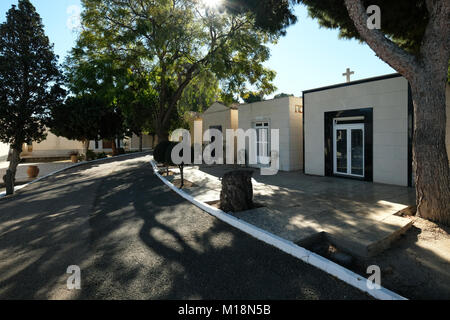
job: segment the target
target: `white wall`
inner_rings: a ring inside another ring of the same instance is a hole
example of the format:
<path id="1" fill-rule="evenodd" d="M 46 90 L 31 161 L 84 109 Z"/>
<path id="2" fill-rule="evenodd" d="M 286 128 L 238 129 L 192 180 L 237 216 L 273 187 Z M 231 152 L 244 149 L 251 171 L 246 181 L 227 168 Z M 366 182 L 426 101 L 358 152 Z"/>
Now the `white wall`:
<path id="1" fill-rule="evenodd" d="M 5 144 L 1 142 L 0 143 L 0 162 L 5 161 L 6 161 L 9 151 L 9 145 Z"/>
<path id="2" fill-rule="evenodd" d="M 230 108 L 220 103 L 215 102 L 212 106 L 205 111 L 201 116 L 203 129 L 203 134 L 213 126 L 221 126 L 225 138 L 226 129 L 237 129 L 232 126 L 232 114 L 233 110 Z"/>
<path id="3" fill-rule="evenodd" d="M 302 105 L 302 99 L 293 97 L 285 97 L 283 98 L 270 100 L 242 105 L 239 106 L 239 129 L 247 130 L 254 127 L 254 123 L 260 121 L 269 122 L 270 129 L 279 129 L 280 161 L 280 171 L 290 171 L 302 169 L 302 115 L 295 112 L 295 105 Z"/>
<path id="4" fill-rule="evenodd" d="M 303 107 L 303 103 L 302 98 L 290 97 L 289 103 L 290 123 L 289 121 L 290 133 L 290 170 L 301 170 L 304 168 L 303 163 L 303 113 L 296 112 L 296 106 Z"/>
<path id="5" fill-rule="evenodd" d="M 305 173 L 315 175 L 325 175 L 325 161 L 324 112 L 365 108 L 373 108 L 373 181 L 375 182 L 408 186 L 408 82 L 402 77 L 388 79 L 375 81 L 315 92 L 305 93 L 304 99 L 305 107 Z"/>
<path id="6" fill-rule="evenodd" d="M 132 137 L 125 139 L 123 142 L 126 150 L 134 151 L 139 150 L 140 139 L 137 135 L 133 134 Z M 155 137 L 155 141 L 153 141 L 153 136 L 151 135 L 143 134 L 142 136 L 143 146 L 143 150 L 149 150 L 153 148 L 153 143 L 156 147 L 157 143 L 156 134 Z"/>
<path id="7" fill-rule="evenodd" d="M 46 158 L 49 157 L 68 157 L 72 151 L 83 152 L 83 143 L 79 141 L 69 140 L 63 137 L 59 137 L 48 131 L 47 134 L 47 138 L 43 141 L 39 143 L 35 142 L 32 143 L 32 152 L 28 151 L 28 147 L 26 145 L 20 157 Z"/>

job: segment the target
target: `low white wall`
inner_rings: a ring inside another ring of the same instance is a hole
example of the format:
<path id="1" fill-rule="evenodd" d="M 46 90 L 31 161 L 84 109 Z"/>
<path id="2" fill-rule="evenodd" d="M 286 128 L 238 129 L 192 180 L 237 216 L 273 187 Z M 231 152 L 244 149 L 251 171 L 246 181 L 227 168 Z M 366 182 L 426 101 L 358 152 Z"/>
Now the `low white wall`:
<path id="1" fill-rule="evenodd" d="M 48 131 L 47 136 L 45 140 L 39 143 L 33 142 L 32 145 L 32 151 L 29 151 L 26 145 L 21 155 L 23 157 L 45 158 L 48 157 L 65 157 L 69 156 L 72 151 L 83 152 L 83 143 L 79 141 L 69 140 L 63 137 L 59 137 Z"/>
<path id="2" fill-rule="evenodd" d="M 0 162 L 6 161 L 9 151 L 9 145 L 5 144 L 1 142 L 0 143 Z"/>
<path id="3" fill-rule="evenodd" d="M 133 134 L 133 136 L 124 140 L 125 149 L 127 150 L 134 151 L 139 150 L 140 139 L 137 135 Z M 153 141 L 153 136 L 145 134 L 144 133 L 142 137 L 143 143 L 143 150 L 149 150 L 153 148 L 153 142 L 156 147 L 157 144 L 156 134 L 155 136 L 155 141 Z"/>

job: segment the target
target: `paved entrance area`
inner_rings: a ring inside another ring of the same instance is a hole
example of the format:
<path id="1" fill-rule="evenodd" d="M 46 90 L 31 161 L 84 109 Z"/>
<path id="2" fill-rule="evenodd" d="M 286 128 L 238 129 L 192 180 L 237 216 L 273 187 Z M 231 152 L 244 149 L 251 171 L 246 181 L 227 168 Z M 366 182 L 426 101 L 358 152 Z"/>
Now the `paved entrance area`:
<path id="1" fill-rule="evenodd" d="M 411 220 L 394 215 L 407 207 L 415 204 L 415 190 L 410 188 L 378 184 L 346 179 L 307 176 L 300 172 L 280 172 L 274 176 L 261 176 L 258 170 L 254 170 L 254 200 L 261 208 L 232 214 L 237 217 L 286 239 L 302 245 L 309 242 L 320 234 L 325 233 L 329 240 L 340 249 L 363 258 L 374 255 L 388 248 L 392 242 L 412 226 Z M 221 178 L 225 172 L 237 168 L 230 166 L 204 166 L 185 168 L 185 177 L 197 186 L 184 190 L 205 203 L 220 200 Z M 177 179 L 176 175 L 170 179 Z"/>

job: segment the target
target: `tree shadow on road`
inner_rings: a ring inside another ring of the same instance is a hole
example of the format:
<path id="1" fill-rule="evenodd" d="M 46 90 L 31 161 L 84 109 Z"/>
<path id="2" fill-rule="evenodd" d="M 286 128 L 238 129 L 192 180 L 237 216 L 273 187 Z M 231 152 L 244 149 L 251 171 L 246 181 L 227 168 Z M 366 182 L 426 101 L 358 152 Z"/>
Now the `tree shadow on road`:
<path id="1" fill-rule="evenodd" d="M 270 246 L 264 244 L 221 222 L 185 201 L 161 183 L 149 170 L 135 170 L 110 177 L 103 185 L 96 207 L 95 216 L 91 218 L 92 240 L 96 258 L 90 271 L 89 286 L 84 288 L 81 298 L 157 299 L 325 299 L 366 298 L 365 295 L 320 271 Z M 110 186 L 120 186 L 113 190 Z M 129 199 L 120 202 L 116 199 Z"/>

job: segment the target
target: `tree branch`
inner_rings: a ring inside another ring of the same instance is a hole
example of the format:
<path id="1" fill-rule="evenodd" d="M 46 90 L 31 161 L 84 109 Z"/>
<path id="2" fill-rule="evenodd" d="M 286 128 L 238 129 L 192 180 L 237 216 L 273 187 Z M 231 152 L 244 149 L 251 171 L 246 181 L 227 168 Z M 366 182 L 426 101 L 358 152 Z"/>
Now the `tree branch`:
<path id="1" fill-rule="evenodd" d="M 386 37 L 380 30 L 374 29 L 372 30 L 367 27 L 368 16 L 361 0 L 345 0 L 345 4 L 350 17 L 354 23 L 356 28 L 361 36 L 377 55 L 379 57 L 404 76 L 411 81 L 420 73 L 420 65 L 416 57 L 402 49 L 397 45 Z"/>
<path id="2" fill-rule="evenodd" d="M 427 0 L 426 3 L 430 18 L 424 36 L 421 48 L 421 58 L 427 66 L 432 68 L 431 72 L 436 76 L 447 79 L 447 68 L 450 57 L 450 1 L 445 1 Z"/>

